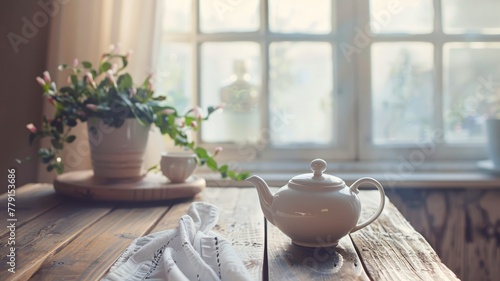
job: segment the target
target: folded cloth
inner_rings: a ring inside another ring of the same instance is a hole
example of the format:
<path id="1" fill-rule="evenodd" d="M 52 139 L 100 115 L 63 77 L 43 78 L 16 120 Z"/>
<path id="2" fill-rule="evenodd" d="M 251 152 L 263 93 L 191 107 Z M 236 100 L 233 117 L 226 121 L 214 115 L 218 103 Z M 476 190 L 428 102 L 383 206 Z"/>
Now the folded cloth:
<path id="1" fill-rule="evenodd" d="M 251 280 L 249 273 L 229 241 L 217 234 L 211 230 L 217 222 L 219 214 L 218 208 L 210 204 L 201 202 L 194 202 L 190 207 L 188 213 L 180 218 L 179 225 L 176 229 L 166 230 L 135 239 L 132 243 L 120 256 L 103 280 L 128 280 L 132 281 L 139 280 L 200 280 L 204 281 L 219 280 Z"/>

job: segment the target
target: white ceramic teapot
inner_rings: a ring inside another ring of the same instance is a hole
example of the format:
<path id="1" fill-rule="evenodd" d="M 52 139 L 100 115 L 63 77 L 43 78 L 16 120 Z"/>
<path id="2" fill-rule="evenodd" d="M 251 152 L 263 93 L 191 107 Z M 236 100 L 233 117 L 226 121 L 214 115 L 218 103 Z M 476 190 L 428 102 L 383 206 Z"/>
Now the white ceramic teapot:
<path id="1" fill-rule="evenodd" d="M 357 231 L 373 222 L 382 212 L 385 202 L 385 195 L 382 185 L 376 180 L 372 178 L 360 178 L 349 187 L 340 178 L 322 173 L 326 170 L 327 163 L 321 159 L 316 159 L 311 162 L 312 173 L 304 174 L 293 177 L 290 181 L 273 195 L 264 180 L 257 176 L 252 176 L 246 179 L 252 183 L 257 189 L 262 210 L 267 220 L 292 239 L 292 243 L 302 246 L 311 247 L 323 247 L 336 246 L 341 238 L 351 232 Z M 365 222 L 357 224 L 361 211 L 361 204 L 357 194 L 359 193 L 358 187 L 364 183 L 369 183 L 375 186 L 380 192 L 380 204 L 378 210 Z"/>

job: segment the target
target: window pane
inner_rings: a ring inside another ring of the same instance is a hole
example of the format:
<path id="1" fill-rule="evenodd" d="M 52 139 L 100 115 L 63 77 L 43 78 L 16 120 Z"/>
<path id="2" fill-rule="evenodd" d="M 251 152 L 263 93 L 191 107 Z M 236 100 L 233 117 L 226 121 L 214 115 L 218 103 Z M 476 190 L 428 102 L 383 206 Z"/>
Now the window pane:
<path id="1" fill-rule="evenodd" d="M 493 110 L 499 108 L 498 99 L 500 95 L 500 43 L 450 43 L 445 45 L 444 50 L 444 72 L 445 109 L 446 140 L 452 142 L 464 142 L 485 141 L 485 120 Z"/>
<path id="2" fill-rule="evenodd" d="M 320 34 L 329 33 L 331 30 L 331 1 L 319 0 L 269 0 L 269 23 L 271 32 L 290 33 L 309 33 Z"/>
<path id="3" fill-rule="evenodd" d="M 269 96 L 270 112 L 270 134 L 272 143 L 276 146 L 294 144 L 329 144 L 333 142 L 334 136 L 333 132 L 335 123 L 332 96 L 333 82 L 332 49 L 329 43 L 311 43 L 301 42 L 295 43 L 287 42 L 271 43 L 270 48 Z"/>
<path id="4" fill-rule="evenodd" d="M 207 142 L 256 142 L 259 135 L 260 123 L 260 114 L 259 110 L 261 69 L 260 64 L 260 45 L 253 42 L 225 42 L 223 43 L 203 43 L 201 50 L 201 103 L 203 108 L 222 103 L 227 104 L 222 114 L 214 114 L 210 120 L 202 125 L 202 139 Z"/>
<path id="5" fill-rule="evenodd" d="M 443 18 L 443 29 L 445 33 L 500 33 L 500 1 L 496 0 L 443 0 L 442 4 Z"/>
<path id="6" fill-rule="evenodd" d="M 183 0 L 181 1 L 163 1 L 163 13 L 162 17 L 163 23 L 162 22 L 163 31 L 172 32 L 189 32 L 191 29 L 191 10 L 192 0 Z"/>
<path id="7" fill-rule="evenodd" d="M 232 32 L 247 32 L 256 31 L 260 28 L 259 7 L 259 0 L 200 0 L 200 30 L 205 33 Z"/>
<path id="8" fill-rule="evenodd" d="M 381 144 L 393 142 L 416 142 L 430 138 L 433 120 L 433 46 L 429 43 L 420 43 L 399 42 L 397 43 L 374 43 L 371 50 L 372 62 L 371 70 L 372 76 L 372 95 L 373 99 L 372 106 L 373 117 L 372 122 L 374 144 Z"/>
<path id="9" fill-rule="evenodd" d="M 433 0 L 370 0 L 370 25 L 373 33 L 407 33 L 412 34 L 429 33 L 433 31 L 433 19 L 434 15 Z"/>
<path id="10" fill-rule="evenodd" d="M 183 113 L 188 110 L 190 103 L 190 98 L 192 93 L 191 50 L 190 44 L 176 43 L 170 43 L 161 45 L 160 50 L 158 64 L 158 70 L 156 76 L 156 94 L 166 94 L 168 97 L 168 101 L 171 103 Z"/>

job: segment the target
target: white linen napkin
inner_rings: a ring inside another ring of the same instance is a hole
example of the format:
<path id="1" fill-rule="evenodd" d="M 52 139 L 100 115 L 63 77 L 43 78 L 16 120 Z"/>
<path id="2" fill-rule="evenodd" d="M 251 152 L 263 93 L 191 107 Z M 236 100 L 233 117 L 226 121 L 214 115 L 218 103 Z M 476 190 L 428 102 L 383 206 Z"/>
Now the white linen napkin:
<path id="1" fill-rule="evenodd" d="M 139 280 L 183 280 L 200 280 L 204 281 L 219 280 L 251 280 L 249 273 L 231 245 L 231 243 L 211 230 L 217 222 L 219 216 L 219 212 L 216 207 L 210 204 L 201 202 L 194 202 L 190 207 L 188 213 L 180 218 L 179 225 L 176 229 L 166 230 L 135 239 L 128 248 L 124 251 L 111 268 L 109 273 L 102 280 L 118 281 L 128 280 L 132 281 Z"/>

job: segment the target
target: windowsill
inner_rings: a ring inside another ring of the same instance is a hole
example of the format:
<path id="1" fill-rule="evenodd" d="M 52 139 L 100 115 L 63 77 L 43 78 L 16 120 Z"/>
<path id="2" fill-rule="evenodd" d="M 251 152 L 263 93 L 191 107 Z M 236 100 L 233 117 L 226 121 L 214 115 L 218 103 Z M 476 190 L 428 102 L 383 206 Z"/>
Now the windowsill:
<path id="1" fill-rule="evenodd" d="M 407 162 L 337 162 L 329 161 L 326 173 L 334 175 L 342 179 L 349 184 L 362 177 L 372 177 L 380 181 L 386 189 L 397 188 L 462 188 L 473 189 L 477 188 L 486 189 L 500 188 L 500 175 L 495 175 L 479 169 L 474 162 L 431 162 L 418 165 L 412 165 Z M 240 165 L 241 170 L 249 171 L 253 174 L 261 176 L 271 186 L 281 186 L 287 183 L 289 179 L 298 174 L 308 173 L 309 163 L 295 161 L 297 162 L 260 162 L 244 163 Z M 204 177 L 207 181 L 207 186 L 252 186 L 247 182 L 240 182 L 221 180 L 220 176 L 210 172 L 206 169 L 202 168 L 197 171 L 197 176 Z"/>

